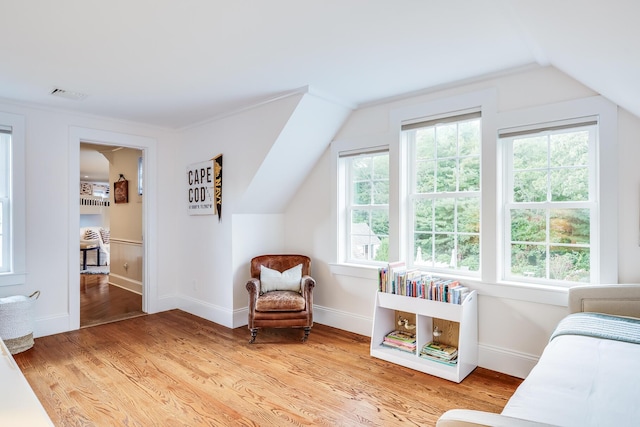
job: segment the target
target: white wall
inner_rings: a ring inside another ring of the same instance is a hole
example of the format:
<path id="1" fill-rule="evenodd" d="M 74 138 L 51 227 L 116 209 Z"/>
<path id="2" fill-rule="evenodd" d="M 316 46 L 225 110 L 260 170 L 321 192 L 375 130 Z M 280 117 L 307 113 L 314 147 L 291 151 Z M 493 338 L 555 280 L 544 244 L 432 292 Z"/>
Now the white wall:
<path id="1" fill-rule="evenodd" d="M 318 322 L 355 332 L 369 334 L 373 312 L 373 300 L 377 285 L 376 275 L 369 272 L 332 265 L 337 259 L 335 200 L 335 173 L 331 151 L 327 150 L 286 211 L 285 218 L 286 228 L 294 231 L 288 232 L 285 244 L 310 255 L 314 260 L 313 274 L 318 282 L 314 295 Z M 396 142 L 398 137 L 390 133 L 389 122 L 390 113 L 395 109 L 486 89 L 497 89 L 497 107 L 499 112 L 593 96 L 594 92 L 551 67 L 530 70 L 440 91 L 388 102 L 355 111 L 334 140 L 372 146 Z M 522 377 L 527 374 L 541 353 L 555 325 L 568 312 L 565 306 L 505 298 L 489 292 L 480 292 L 479 309 L 480 366 Z M 632 282 L 640 279 L 640 271 L 637 267 L 639 231 L 640 170 L 634 162 L 640 157 L 639 119 L 623 111 L 619 120 L 619 150 L 620 164 L 618 169 L 604 172 L 620 174 L 619 270 L 621 282 Z"/>
<path id="2" fill-rule="evenodd" d="M 13 104 L 7 101 L 0 101 L 0 111 L 21 115 L 26 118 L 26 245 L 27 276 L 25 285 L 0 287 L 0 296 L 13 295 L 27 295 L 36 290 L 41 290 L 41 295 L 34 307 L 36 322 L 34 334 L 40 336 L 73 329 L 78 320 L 71 318 L 71 308 L 74 303 L 70 298 L 72 288 L 79 285 L 78 247 L 79 205 L 78 197 L 79 167 L 79 147 L 72 149 L 69 142 L 71 129 L 75 127 L 106 130 L 123 134 L 144 135 L 155 140 L 163 153 L 175 141 L 172 133 L 159 129 L 125 122 Z M 168 200 L 159 200 L 157 212 L 151 213 L 161 229 L 170 229 L 172 205 Z M 161 268 L 152 289 L 155 296 L 170 292 L 171 283 Z M 171 163 L 164 163 L 163 168 L 166 172 L 154 178 L 160 188 L 171 188 L 173 175 Z M 171 245 L 157 249 L 158 265 L 166 258 Z M 74 174 L 70 172 L 71 164 L 78 164 Z M 163 238 L 173 239 L 170 232 Z M 166 158 L 161 154 L 159 162 Z M 70 253 L 76 254 L 70 260 Z M 77 268 L 71 270 L 70 264 Z"/>
<path id="3" fill-rule="evenodd" d="M 148 143 L 154 150 L 145 150 L 145 192 L 142 199 L 145 218 L 143 229 L 150 228 L 145 236 L 145 280 L 149 285 L 145 293 L 146 310 L 150 312 L 179 308 L 229 327 L 246 324 L 248 264 L 251 257 L 267 252 L 280 252 L 285 249 L 282 219 L 283 201 L 281 189 L 292 196 L 348 114 L 348 109 L 306 92 L 298 92 L 282 98 L 179 131 L 166 130 L 131 123 L 0 102 L 0 111 L 22 115 L 26 118 L 27 236 L 27 280 L 25 285 L 0 287 L 0 296 L 20 294 L 27 295 L 38 288 L 42 293 L 35 310 L 36 323 L 34 334 L 38 336 L 78 329 L 79 291 L 78 238 L 79 216 L 78 195 L 80 142 L 123 145 L 130 139 L 136 149 Z M 186 169 L 188 165 L 211 159 L 223 153 L 223 192 L 222 216 L 188 216 Z M 270 185 L 266 179 L 256 181 L 256 171 L 274 169 L 271 160 L 280 166 L 278 172 L 291 170 L 290 179 L 281 176 L 279 185 Z M 304 128 L 301 123 L 316 115 L 316 132 L 295 136 Z M 253 203 L 245 197 L 250 186 L 261 191 L 259 203 Z M 135 177 L 130 177 L 130 193 L 135 191 Z M 283 157 L 288 151 L 297 152 L 297 156 Z M 271 193 L 278 201 L 269 206 Z M 130 194 L 131 203 L 137 201 L 137 195 Z"/>
<path id="4" fill-rule="evenodd" d="M 640 119 L 625 110 L 619 109 L 619 140 L 618 155 L 619 161 L 618 168 L 619 214 L 618 253 L 619 258 L 618 271 L 620 283 L 640 283 L 640 268 L 638 260 L 640 260 L 640 233 L 639 229 L 640 215 Z"/>
<path id="5" fill-rule="evenodd" d="M 219 222 L 217 216 L 188 216 L 185 209 L 177 224 L 183 233 L 177 260 L 185 272 L 177 283 L 177 306 L 197 315 L 229 327 L 247 325 L 247 307 L 248 295 L 245 286 L 250 273 L 249 264 L 252 257 L 267 253 L 280 253 L 288 251 L 284 237 L 283 210 L 314 166 L 349 113 L 349 109 L 308 91 L 296 93 L 186 130 L 180 134 L 184 150 L 176 161 L 186 166 L 223 154 L 222 217 Z"/>
<path id="6" fill-rule="evenodd" d="M 107 154 L 109 158 L 110 204 L 109 212 L 110 218 L 111 237 L 117 239 L 124 239 L 138 242 L 142 241 L 143 235 L 142 229 L 143 217 L 142 207 L 143 195 L 138 194 L 138 160 L 142 155 L 142 151 L 137 149 L 126 148 Z M 115 192 L 113 189 L 113 183 L 119 180 L 122 174 L 128 182 L 128 202 L 116 204 L 114 200 Z"/>
<path id="7" fill-rule="evenodd" d="M 298 104 L 302 95 L 295 95 L 185 130 L 180 136 L 183 149 L 174 160 L 185 171 L 179 175 L 180 189 L 174 200 L 180 207 L 180 213 L 175 226 L 183 231 L 177 247 L 175 263 L 181 266 L 182 273 L 176 282 L 177 306 L 197 315 L 229 327 L 233 326 L 234 295 L 242 295 L 243 280 L 248 279 L 248 269 L 243 279 L 236 273 L 246 261 L 265 247 L 258 235 L 255 244 L 245 233 L 254 226 L 252 220 L 261 223 L 260 215 L 238 216 L 239 226 L 233 226 L 237 214 L 252 214 L 247 207 L 243 212 L 238 212 L 238 204 L 272 146 Z M 186 207 L 186 166 L 211 159 L 223 153 L 222 213 L 220 222 L 215 215 L 189 216 Z M 246 306 L 246 289 L 239 305 Z M 279 241 L 274 250 L 279 250 L 281 245 Z"/>

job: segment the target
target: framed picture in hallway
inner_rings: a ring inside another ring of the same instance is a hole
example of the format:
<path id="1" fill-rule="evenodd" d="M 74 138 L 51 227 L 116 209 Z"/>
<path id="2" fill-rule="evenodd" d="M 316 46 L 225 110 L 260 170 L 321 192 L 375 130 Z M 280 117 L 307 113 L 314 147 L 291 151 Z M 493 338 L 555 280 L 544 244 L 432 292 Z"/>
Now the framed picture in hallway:
<path id="1" fill-rule="evenodd" d="M 116 204 L 123 203 L 128 203 L 128 180 L 124 179 L 124 175 L 120 175 L 119 181 L 114 182 L 114 201 Z"/>

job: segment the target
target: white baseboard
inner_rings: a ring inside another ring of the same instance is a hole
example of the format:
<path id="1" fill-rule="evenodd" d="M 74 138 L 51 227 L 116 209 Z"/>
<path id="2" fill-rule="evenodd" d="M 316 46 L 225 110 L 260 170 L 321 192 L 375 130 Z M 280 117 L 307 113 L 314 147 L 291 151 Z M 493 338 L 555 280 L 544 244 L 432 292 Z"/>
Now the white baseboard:
<path id="1" fill-rule="evenodd" d="M 109 283 L 115 286 L 131 291 L 140 295 L 142 295 L 142 282 L 130 279 L 126 277 L 115 274 L 109 274 Z"/>
<path id="2" fill-rule="evenodd" d="M 56 315 L 43 318 L 34 319 L 34 325 L 33 336 L 36 338 L 66 332 L 70 330 L 70 317 L 69 313 L 63 313 L 65 314 Z"/>
<path id="3" fill-rule="evenodd" d="M 522 353 L 507 349 L 483 344 L 479 344 L 478 365 L 484 368 L 520 378 L 525 378 L 537 363 L 540 357 L 529 354 Z"/>
<path id="4" fill-rule="evenodd" d="M 371 336 L 372 326 L 372 318 L 358 315 L 321 306 L 314 305 L 314 323 L 318 323 L 344 330 L 366 336 Z"/>
<path id="5" fill-rule="evenodd" d="M 175 294 L 170 295 L 159 296 L 155 302 L 155 311 L 151 312 L 151 311 L 147 312 L 150 314 L 162 312 L 180 308 L 180 298 Z"/>
<path id="6" fill-rule="evenodd" d="M 233 327 L 235 328 L 248 325 L 248 316 L 249 312 L 248 307 L 245 307 L 245 308 L 234 310 L 233 317 Z"/>
<path id="7" fill-rule="evenodd" d="M 339 311 L 334 309 L 329 309 L 322 306 L 314 305 L 314 323 L 318 323 L 366 336 L 370 336 L 372 325 L 372 319 L 362 316 L 358 316 L 351 313 Z M 236 328 L 248 325 L 248 306 L 241 309 L 234 310 L 233 315 L 233 327 Z"/>
<path id="8" fill-rule="evenodd" d="M 234 314 L 232 310 L 209 303 L 184 295 L 176 295 L 176 302 L 179 304 L 174 308 L 178 308 L 186 312 L 213 322 L 229 328 L 233 328 L 233 316 Z"/>

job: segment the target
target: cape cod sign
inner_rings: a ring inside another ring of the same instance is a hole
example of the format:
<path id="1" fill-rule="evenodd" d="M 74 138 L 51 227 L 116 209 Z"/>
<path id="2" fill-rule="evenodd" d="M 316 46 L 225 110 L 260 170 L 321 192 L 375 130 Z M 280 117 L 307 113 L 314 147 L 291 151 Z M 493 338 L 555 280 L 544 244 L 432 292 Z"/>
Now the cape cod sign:
<path id="1" fill-rule="evenodd" d="M 187 185 L 188 211 L 190 215 L 211 215 L 218 214 L 219 220 L 221 219 L 222 199 L 222 154 L 208 161 L 193 164 L 187 167 Z"/>

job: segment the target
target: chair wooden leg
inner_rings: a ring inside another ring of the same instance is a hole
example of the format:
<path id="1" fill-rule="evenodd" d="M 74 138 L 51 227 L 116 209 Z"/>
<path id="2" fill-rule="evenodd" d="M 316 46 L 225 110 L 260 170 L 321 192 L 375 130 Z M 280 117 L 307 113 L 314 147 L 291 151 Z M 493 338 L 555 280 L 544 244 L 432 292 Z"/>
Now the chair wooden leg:
<path id="1" fill-rule="evenodd" d="M 306 342 L 308 338 L 309 334 L 311 330 L 311 327 L 304 327 L 304 335 L 302 339 L 302 342 Z"/>
<path id="2" fill-rule="evenodd" d="M 254 343 L 256 338 L 258 329 L 256 328 L 252 328 L 251 331 L 251 338 L 249 342 L 250 344 Z"/>

